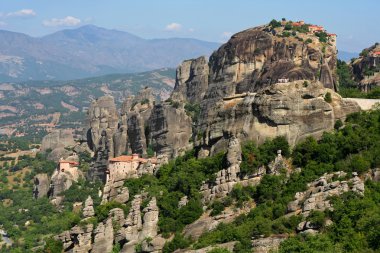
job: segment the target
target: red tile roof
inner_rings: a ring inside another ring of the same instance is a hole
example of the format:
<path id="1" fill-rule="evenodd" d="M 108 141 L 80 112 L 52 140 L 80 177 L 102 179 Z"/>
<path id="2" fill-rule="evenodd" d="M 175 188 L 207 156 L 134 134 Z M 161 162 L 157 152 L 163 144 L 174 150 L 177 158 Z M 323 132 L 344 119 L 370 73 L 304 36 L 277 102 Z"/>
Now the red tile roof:
<path id="1" fill-rule="evenodd" d="M 147 159 L 141 158 L 135 155 L 135 157 L 137 158 L 133 159 L 133 156 L 129 155 L 123 155 L 121 156 L 109 159 L 110 162 L 128 162 L 137 161 L 141 163 L 146 163 L 147 161 Z"/>
<path id="2" fill-rule="evenodd" d="M 59 163 L 68 163 L 74 165 L 79 165 L 79 163 L 75 161 L 61 160 L 60 159 Z"/>
<path id="3" fill-rule="evenodd" d="M 375 51 L 377 52 L 373 52 L 373 55 L 380 55 L 380 51 Z"/>
<path id="4" fill-rule="evenodd" d="M 309 29 L 312 28 L 314 28 L 316 30 L 323 30 L 324 28 L 325 27 L 315 25 L 311 25 L 310 24 Z"/>
<path id="5" fill-rule="evenodd" d="M 110 162 L 131 162 L 133 159 L 133 157 L 129 155 L 123 155 L 121 156 L 109 159 Z"/>

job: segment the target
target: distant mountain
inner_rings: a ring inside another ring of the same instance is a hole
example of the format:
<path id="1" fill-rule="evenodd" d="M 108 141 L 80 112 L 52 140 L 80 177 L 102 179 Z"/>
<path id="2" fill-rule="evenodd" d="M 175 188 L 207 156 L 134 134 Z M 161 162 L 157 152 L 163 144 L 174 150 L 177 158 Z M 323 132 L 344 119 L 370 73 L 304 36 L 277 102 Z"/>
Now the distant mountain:
<path id="1" fill-rule="evenodd" d="M 353 58 L 355 58 L 359 57 L 359 53 L 351 52 L 342 51 L 338 51 L 338 59 L 348 62 L 349 61 Z"/>
<path id="2" fill-rule="evenodd" d="M 45 123 L 49 123 L 56 114 L 60 115 L 58 127 L 81 127 L 86 117 L 84 112 L 90 104 L 92 100 L 107 94 L 113 96 L 118 107 L 128 96 L 138 94 L 138 92 L 146 87 L 150 87 L 155 97 L 159 100 L 164 100 L 168 98 L 174 86 L 175 80 L 175 69 L 168 68 L 145 72 L 124 74 L 112 74 L 108 75 L 68 81 L 56 81 L 52 80 L 38 81 L 30 81 L 18 83 L 0 83 L 0 135 L 6 133 L 13 132 L 16 128 L 20 131 L 30 134 L 37 132 L 38 124 Z"/>
<path id="3" fill-rule="evenodd" d="M 101 75 L 113 73 L 126 73 L 146 71 L 167 67 L 175 67 L 183 60 L 204 55 L 210 55 L 212 51 L 219 47 L 218 43 L 209 42 L 193 39 L 181 38 L 159 39 L 147 40 L 126 32 L 101 28 L 92 25 L 88 25 L 76 29 L 64 30 L 39 38 L 34 38 L 21 33 L 0 30 L 0 81 L 48 80 L 67 80 Z"/>

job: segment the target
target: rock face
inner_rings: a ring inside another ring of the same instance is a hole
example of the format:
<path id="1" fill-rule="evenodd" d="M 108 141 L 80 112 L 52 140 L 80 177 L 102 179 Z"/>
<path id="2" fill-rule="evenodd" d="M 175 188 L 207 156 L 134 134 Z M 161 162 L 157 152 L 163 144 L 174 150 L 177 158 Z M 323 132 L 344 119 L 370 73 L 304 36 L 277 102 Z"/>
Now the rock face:
<path id="1" fill-rule="evenodd" d="M 97 253 L 112 252 L 114 238 L 113 237 L 113 229 L 112 218 L 108 218 L 105 222 L 99 224 L 95 230 L 94 233 L 94 240 L 91 252 L 93 253 Z"/>
<path id="2" fill-rule="evenodd" d="M 115 103 L 113 97 L 109 96 L 103 96 L 98 99 L 93 101 L 90 106 L 88 112 L 88 117 L 90 128 L 87 134 L 87 138 L 89 146 L 92 150 L 96 152 L 100 146 L 102 136 L 105 131 L 107 139 L 108 144 L 107 148 L 108 148 L 110 156 L 113 157 L 114 150 L 113 147 L 113 142 L 112 135 L 116 132 L 118 124 L 118 116 Z"/>
<path id="3" fill-rule="evenodd" d="M 230 133 L 242 140 L 253 140 L 258 143 L 262 143 L 266 138 L 273 138 L 277 136 L 285 136 L 290 144 L 293 145 L 308 136 L 320 137 L 324 131 L 332 130 L 336 120 L 343 119 L 349 113 L 361 110 L 356 102 L 342 99 L 338 94 L 331 90 L 323 87 L 322 83 L 318 82 L 300 81 L 285 83 L 278 83 L 261 89 L 256 93 L 247 93 L 221 99 L 205 99 L 202 105 L 201 119 L 196 132 L 203 137 L 195 143 L 201 150 L 201 154 L 209 153 L 214 154 L 225 148 L 228 140 L 225 133 Z M 324 98 L 328 92 L 332 97 L 332 103 L 326 102 Z"/>
<path id="4" fill-rule="evenodd" d="M 277 29 L 273 29 L 269 26 L 262 26 L 243 31 L 233 35 L 229 41 L 223 45 L 215 52 L 210 56 L 210 89 L 214 92 L 223 97 L 234 96 L 232 95 L 256 91 L 262 87 L 277 83 L 279 79 L 289 79 L 289 81 L 304 80 L 321 81 L 325 88 L 336 89 L 336 79 L 334 75 L 336 68 L 336 49 L 334 44 L 321 44 L 316 36 L 298 33 L 299 38 L 311 39 L 312 43 L 307 43 L 292 36 L 285 38 L 279 35 L 285 31 Z"/>
<path id="5" fill-rule="evenodd" d="M 323 131 L 331 130 L 336 120 L 345 118 L 346 114 L 361 110 L 355 102 L 342 99 L 338 94 L 334 92 L 337 88 L 336 75 L 336 49 L 335 44 L 331 39 L 327 42 L 320 42 L 318 37 L 311 33 L 298 33 L 294 36 L 282 36 L 285 32 L 283 27 L 273 29 L 269 24 L 243 31 L 232 36 L 230 40 L 211 55 L 207 69 L 205 65 L 205 58 L 200 58 L 183 62 L 177 69 L 176 87 L 170 99 L 182 103 L 200 103 L 201 109 L 199 119 L 194 124 L 192 136 L 200 157 L 204 156 L 213 155 L 227 148 L 229 138 L 231 134 L 242 140 L 253 140 L 261 144 L 265 139 L 284 135 L 292 145 L 308 136 L 320 137 Z M 328 92 L 332 95 L 332 102 L 326 102 L 324 98 Z M 163 135 L 159 142 L 165 142 L 167 135 Z M 155 125 L 158 118 L 152 118 Z M 174 135 L 169 128 L 168 135 Z"/>
<path id="6" fill-rule="evenodd" d="M 111 252 L 114 244 L 118 243 L 122 248 L 120 252 L 126 253 L 135 252 L 135 246 L 140 242 L 145 252 L 161 252 L 166 240 L 157 235 L 158 227 L 158 218 L 159 212 L 155 198 L 150 199 L 149 204 L 141 211 L 141 203 L 146 196 L 136 195 L 132 202 L 131 208 L 129 214 L 125 218 L 123 209 L 115 208 L 109 211 L 109 215 L 104 221 L 99 223 L 95 228 L 93 224 L 89 224 L 82 226 L 75 226 L 70 230 L 62 233 L 55 238 L 63 242 L 64 252 L 99 253 Z M 92 199 L 89 197 L 85 202 L 85 207 L 83 211 L 84 218 L 83 222 L 94 215 Z"/>
<path id="7" fill-rule="evenodd" d="M 41 152 L 45 152 L 49 150 L 51 151 L 48 155 L 48 159 L 56 162 L 61 158 L 66 158 L 72 154 L 73 153 L 64 148 L 70 148 L 75 147 L 76 143 L 73 138 L 72 132 L 68 130 L 57 130 L 55 131 L 50 133 L 43 138 L 41 146 Z"/>
<path id="8" fill-rule="evenodd" d="M 104 134 L 107 148 L 104 157 L 112 157 L 125 151 L 135 153 L 146 154 L 148 149 L 158 155 L 164 155 L 170 158 L 175 157 L 192 147 L 196 148 L 200 157 L 215 154 L 227 147 L 230 134 L 241 140 L 253 140 L 259 143 L 268 138 L 284 135 L 292 145 L 308 136 L 318 137 L 325 131 L 332 129 L 336 120 L 345 118 L 346 114 L 360 110 L 355 102 L 343 99 L 333 91 L 337 91 L 336 68 L 336 53 L 335 40 L 330 38 L 325 42 L 321 42 L 315 34 L 298 32 L 288 35 L 284 27 L 272 28 L 269 24 L 237 33 L 210 56 L 208 63 L 205 57 L 184 61 L 177 69 L 175 88 L 169 100 L 162 103 L 154 103 L 154 99 L 148 89 L 143 90 L 138 96 L 129 98 L 123 103 L 119 128 L 117 126 L 115 109 L 103 111 L 113 111 L 104 117 L 99 108 L 103 108 L 100 101 L 94 102 L 89 111 L 93 146 L 99 143 L 104 129 L 108 129 Z M 330 92 L 333 102 L 327 102 L 323 99 Z M 200 108 L 195 117 L 194 108 Z M 100 117 L 104 127 L 100 127 Z"/>
<path id="9" fill-rule="evenodd" d="M 240 180 L 239 176 L 240 168 L 240 164 L 242 160 L 241 146 L 239 139 L 233 136 L 229 140 L 228 146 L 227 155 L 226 154 L 228 168 L 222 170 L 217 173 L 217 178 L 213 184 L 205 184 L 202 188 L 202 193 L 204 197 L 205 202 L 209 201 L 216 197 L 220 198 L 226 196 L 232 189 L 235 184 Z"/>
<path id="10" fill-rule="evenodd" d="M 183 232 L 185 237 L 190 237 L 194 240 L 197 240 L 203 233 L 208 232 L 215 229 L 218 225 L 222 223 L 226 224 L 232 222 L 240 215 L 249 213 L 251 209 L 256 206 L 250 202 L 241 208 L 233 207 L 227 207 L 221 214 L 214 216 L 210 216 L 210 211 L 203 214 L 199 219 L 185 227 Z"/>
<path id="11" fill-rule="evenodd" d="M 36 198 L 46 197 L 48 194 L 50 187 L 50 180 L 47 174 L 45 173 L 41 174 L 37 174 L 34 178 L 34 183 L 33 196 Z"/>
<path id="12" fill-rule="evenodd" d="M 102 97 L 92 103 L 89 109 L 88 114 L 89 128 L 87 132 L 87 139 L 88 145 L 95 154 L 95 161 L 90 170 L 88 176 L 91 180 L 99 179 L 105 182 L 105 173 L 108 163 L 108 159 L 119 156 L 125 153 L 134 153 L 146 155 L 148 148 L 151 148 L 150 127 L 149 128 L 151 113 L 155 103 L 155 99 L 150 88 L 145 88 L 136 96 L 129 97 L 123 102 L 120 115 L 118 115 L 113 98 L 109 96 Z"/>
<path id="13" fill-rule="evenodd" d="M 124 184 L 124 178 L 122 178 L 122 179 L 114 181 L 107 181 L 105 185 L 103 190 L 102 201 L 103 204 L 109 201 L 113 200 L 120 203 L 126 203 L 129 199 L 129 193 L 128 188 L 123 186 Z"/>
<path id="14" fill-rule="evenodd" d="M 127 129 L 129 145 L 128 150 L 133 153 L 143 154 L 145 155 L 150 144 L 149 120 L 151 113 L 155 103 L 155 99 L 150 88 L 142 89 L 136 97 L 131 97 L 124 102 L 122 110 L 122 122 L 127 125 Z"/>
<path id="15" fill-rule="evenodd" d="M 174 251 L 177 253 L 206 253 L 213 250 L 214 249 L 224 249 L 228 251 L 229 252 L 233 252 L 236 242 L 234 240 L 233 242 L 229 242 L 221 244 L 217 244 L 212 246 L 210 246 L 203 248 L 194 250 L 190 249 L 181 249 Z"/>
<path id="16" fill-rule="evenodd" d="M 336 172 L 331 174 L 325 174 L 324 176 L 313 182 L 308 184 L 309 189 L 304 192 L 298 192 L 295 196 L 295 200 L 288 204 L 288 212 L 292 214 L 301 214 L 306 217 L 309 215 L 310 211 L 314 210 L 319 211 L 323 211 L 328 208 L 331 208 L 331 205 L 329 201 L 329 197 L 334 196 L 339 196 L 345 192 L 352 191 L 356 192 L 361 195 L 365 194 L 364 193 L 364 184 L 363 180 L 358 177 L 356 173 L 354 173 L 354 177 L 347 181 L 345 180 L 340 181 L 335 179 L 344 178 L 347 174 L 343 172 Z M 337 181 L 333 181 L 334 179 Z"/>
<path id="17" fill-rule="evenodd" d="M 360 89 L 365 92 L 369 91 L 376 86 L 380 86 L 380 44 L 376 42 L 376 44 L 370 47 L 363 50 L 364 53 L 351 64 L 353 72 L 355 79 L 359 84 Z"/>
<path id="18" fill-rule="evenodd" d="M 52 132 L 45 136 L 44 137 L 42 141 L 41 147 L 41 151 L 45 151 L 49 149 L 53 150 L 57 148 L 74 147 L 76 144 L 73 138 L 72 132 L 68 130 L 59 130 Z"/>
<path id="19" fill-rule="evenodd" d="M 85 204 L 83 210 L 83 217 L 86 218 L 92 217 L 96 214 L 95 213 L 93 205 L 93 201 L 91 197 L 92 196 L 88 196 L 88 197 L 85 202 Z"/>
<path id="20" fill-rule="evenodd" d="M 105 173 L 109 158 L 114 156 L 113 135 L 116 133 L 118 125 L 118 116 L 113 97 L 109 96 L 104 96 L 92 102 L 88 111 L 88 120 L 89 128 L 87 132 L 87 142 L 89 147 L 95 154 L 95 162 L 89 171 L 88 176 L 91 180 L 99 179 L 105 182 Z"/>
<path id="21" fill-rule="evenodd" d="M 189 142 L 192 136 L 192 120 L 186 113 L 182 104 L 179 108 L 168 103 L 164 103 L 155 106 L 153 110 L 149 121 L 150 123 L 150 128 L 153 150 L 157 152 L 157 154 L 165 155 L 170 158 L 172 158 L 182 154 L 193 146 Z"/>
<path id="22" fill-rule="evenodd" d="M 254 252 L 261 253 L 277 252 L 278 249 L 280 245 L 280 243 L 288 238 L 288 235 L 286 234 L 282 235 L 275 235 L 270 237 L 264 238 L 260 238 L 252 240 L 252 247 L 254 248 Z"/>
<path id="23" fill-rule="evenodd" d="M 186 101 L 193 104 L 196 103 L 200 103 L 204 96 L 207 90 L 208 86 L 208 82 L 209 68 L 207 58 L 203 56 L 196 59 L 188 60 L 184 61 L 177 69 L 176 74 L 176 81 L 174 89 L 171 98 L 177 101 Z"/>
<path id="24" fill-rule="evenodd" d="M 70 171 L 64 170 L 66 171 L 62 171 L 57 168 L 54 172 L 51 178 L 50 193 L 50 197 L 56 197 L 63 192 L 69 189 L 73 183 L 78 181 L 78 180 L 84 176 L 82 172 L 80 170 Z"/>

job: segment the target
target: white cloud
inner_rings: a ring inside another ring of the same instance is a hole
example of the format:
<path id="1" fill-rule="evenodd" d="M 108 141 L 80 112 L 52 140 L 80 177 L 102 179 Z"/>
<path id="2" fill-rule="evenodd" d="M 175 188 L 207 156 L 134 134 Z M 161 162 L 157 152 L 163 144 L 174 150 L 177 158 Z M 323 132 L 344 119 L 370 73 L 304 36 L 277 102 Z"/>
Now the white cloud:
<path id="1" fill-rule="evenodd" d="M 180 31 L 182 29 L 182 25 L 177 23 L 172 23 L 168 24 L 165 28 L 165 30 L 170 31 Z"/>
<path id="2" fill-rule="evenodd" d="M 7 25 L 7 23 L 2 21 L 0 21 L 0 27 L 3 27 Z"/>
<path id="3" fill-rule="evenodd" d="M 31 9 L 21 9 L 21 10 L 14 12 L 7 13 L 3 16 L 8 17 L 30 17 L 35 16 L 37 15 L 35 11 Z"/>
<path id="4" fill-rule="evenodd" d="M 44 26 L 56 27 L 57 26 L 76 26 L 80 24 L 81 24 L 81 20 L 77 18 L 70 16 L 66 16 L 66 17 L 61 19 L 55 18 L 48 20 L 44 20 L 43 23 Z"/>
<path id="5" fill-rule="evenodd" d="M 231 37 L 233 33 L 231 32 L 223 32 L 221 36 L 224 38 L 230 38 Z"/>

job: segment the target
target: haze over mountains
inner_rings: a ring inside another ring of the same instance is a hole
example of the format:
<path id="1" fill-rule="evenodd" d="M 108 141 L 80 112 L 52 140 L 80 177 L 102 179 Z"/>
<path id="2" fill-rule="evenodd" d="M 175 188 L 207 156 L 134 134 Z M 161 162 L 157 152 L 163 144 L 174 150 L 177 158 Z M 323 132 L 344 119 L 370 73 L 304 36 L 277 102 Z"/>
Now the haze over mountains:
<path id="1" fill-rule="evenodd" d="M 181 38 L 157 39 L 144 39 L 127 32 L 106 29 L 91 25 L 87 25 L 76 29 L 59 31 L 43 37 L 35 38 L 25 34 L 2 30 L 0 32 L 0 81 L 49 80 L 66 80 L 115 73 L 137 72 L 169 67 L 175 67 L 183 60 L 196 57 L 200 55 L 210 55 L 220 44 L 193 39 Z"/>

